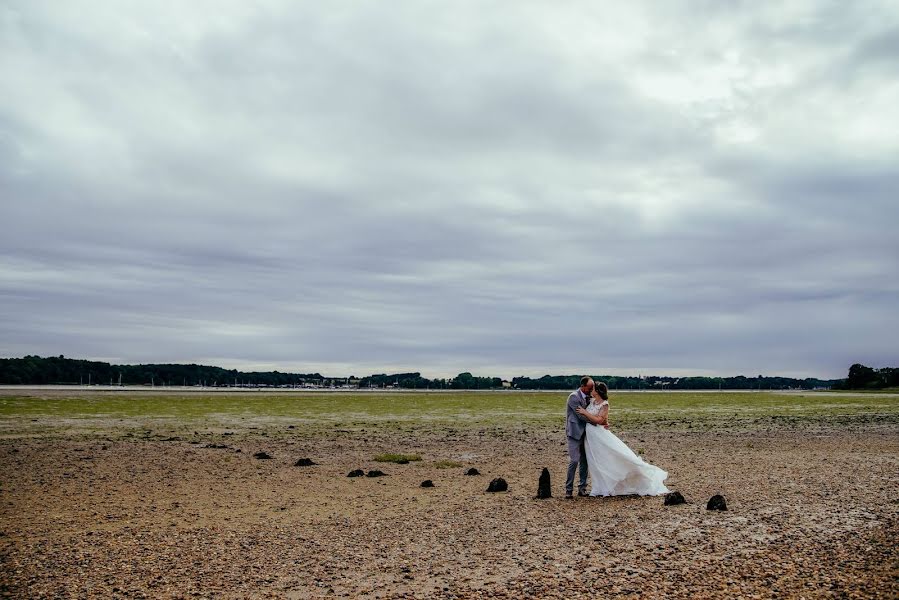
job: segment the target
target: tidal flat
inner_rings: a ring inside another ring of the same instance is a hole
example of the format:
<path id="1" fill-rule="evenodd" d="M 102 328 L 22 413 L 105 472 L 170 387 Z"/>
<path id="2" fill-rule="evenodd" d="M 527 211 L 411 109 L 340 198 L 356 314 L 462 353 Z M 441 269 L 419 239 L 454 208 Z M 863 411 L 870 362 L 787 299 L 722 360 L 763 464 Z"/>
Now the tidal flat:
<path id="1" fill-rule="evenodd" d="M 365 597 L 369 598 L 822 597 L 899 597 L 899 395 L 822 392 L 612 393 L 611 429 L 644 458 L 669 472 L 668 488 L 682 492 L 688 504 L 666 507 L 661 497 L 562 499 L 565 468 L 564 392 L 297 392 L 22 388 L 0 390 L 0 591 L 5 597 L 254 598 Z M 544 466 L 551 472 L 553 499 L 535 500 L 537 480 Z M 727 498 L 727 512 L 706 511 L 706 500 L 719 492 Z M 422 459 L 402 464 L 374 460 L 384 454 L 416 455 Z M 487 485 L 498 476 L 509 482 L 509 492 L 487 494 Z M 355 469 L 384 471 L 385 477 L 346 477 Z M 295 466 L 304 457 L 317 464 Z"/>

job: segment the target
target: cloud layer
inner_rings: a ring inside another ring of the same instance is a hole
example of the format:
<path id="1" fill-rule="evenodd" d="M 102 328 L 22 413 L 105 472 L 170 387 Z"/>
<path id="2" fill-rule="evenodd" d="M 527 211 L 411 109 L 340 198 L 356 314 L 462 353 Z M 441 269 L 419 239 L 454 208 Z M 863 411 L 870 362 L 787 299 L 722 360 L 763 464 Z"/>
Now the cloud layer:
<path id="1" fill-rule="evenodd" d="M 899 135 L 899 11 L 891 2 L 687 3 L 663 7 L 657 3 L 452 3 L 347 3 L 325 6 L 290 2 L 134 3 L 21 1 L 0 7 L 0 355 L 58 354 L 125 362 L 193 361 L 227 366 L 350 374 L 415 369 L 433 377 L 465 370 L 507 376 L 568 372 L 765 374 L 842 376 L 851 362 L 895 366 L 899 333 Z"/>

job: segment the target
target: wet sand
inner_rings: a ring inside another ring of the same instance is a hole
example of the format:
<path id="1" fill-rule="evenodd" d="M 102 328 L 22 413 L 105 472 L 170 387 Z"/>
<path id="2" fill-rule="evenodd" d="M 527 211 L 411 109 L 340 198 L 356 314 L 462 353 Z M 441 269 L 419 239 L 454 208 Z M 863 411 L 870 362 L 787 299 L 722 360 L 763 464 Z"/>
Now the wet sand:
<path id="1" fill-rule="evenodd" d="M 285 419 L 179 424 L 170 420 L 93 420 L 91 430 L 46 416 L 5 430 L 0 443 L 0 590 L 5 597 L 140 598 L 288 598 L 343 597 L 395 598 L 798 597 L 899 598 L 899 420 L 888 414 L 835 425 L 822 420 L 780 421 L 756 428 L 725 422 L 695 432 L 688 421 L 616 430 L 630 446 L 670 473 L 668 486 L 683 493 L 689 504 L 666 508 L 661 497 L 562 500 L 566 459 L 563 432 L 549 425 L 408 423 L 340 428 Z M 418 453 L 423 461 L 402 465 L 373 461 L 382 452 Z M 551 471 L 554 498 L 534 500 L 541 468 Z M 705 501 L 716 492 L 727 496 L 728 512 L 707 512 Z M 493 476 L 507 479 L 508 493 L 484 493 Z M 348 471 L 382 469 L 386 478 L 347 478 Z M 295 460 L 309 457 L 319 465 L 297 468 Z M 460 467 L 436 468 L 440 460 L 458 461 Z M 253 458 L 256 451 L 267 451 L 272 460 Z M 418 487 L 424 479 L 434 480 L 434 489 Z M 478 468 L 482 476 L 465 476 L 468 467 Z"/>

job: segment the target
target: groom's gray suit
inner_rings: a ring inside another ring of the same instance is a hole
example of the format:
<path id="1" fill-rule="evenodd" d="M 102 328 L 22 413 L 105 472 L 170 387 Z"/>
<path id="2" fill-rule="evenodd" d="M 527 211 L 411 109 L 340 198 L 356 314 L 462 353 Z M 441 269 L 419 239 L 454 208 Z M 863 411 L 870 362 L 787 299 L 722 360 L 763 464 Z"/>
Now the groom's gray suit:
<path id="1" fill-rule="evenodd" d="M 567 401 L 566 420 L 566 433 L 570 460 L 567 473 L 565 489 L 567 495 L 573 492 L 575 473 L 579 466 L 580 472 L 579 491 L 586 491 L 588 466 L 584 444 L 587 420 L 575 410 L 579 407 L 586 408 L 589 402 L 589 397 L 585 394 L 579 388 L 570 394 Z"/>

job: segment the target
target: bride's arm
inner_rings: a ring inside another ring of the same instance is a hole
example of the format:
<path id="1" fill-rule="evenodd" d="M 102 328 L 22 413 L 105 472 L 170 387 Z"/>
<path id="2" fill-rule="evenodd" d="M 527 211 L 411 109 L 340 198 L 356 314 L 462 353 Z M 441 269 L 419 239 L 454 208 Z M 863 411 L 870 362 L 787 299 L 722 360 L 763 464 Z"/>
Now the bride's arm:
<path id="1" fill-rule="evenodd" d="M 582 416 L 590 423 L 594 425 L 605 425 L 607 418 L 606 416 L 608 411 L 606 406 L 598 415 L 594 415 L 579 406 L 576 410 L 577 413 Z"/>
<path id="2" fill-rule="evenodd" d="M 608 403 L 604 403 L 601 408 L 597 416 L 602 421 L 601 423 L 607 430 L 609 426 L 608 419 L 609 407 Z"/>

